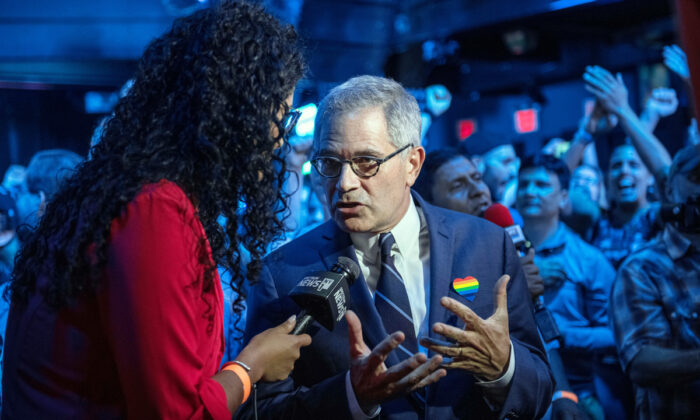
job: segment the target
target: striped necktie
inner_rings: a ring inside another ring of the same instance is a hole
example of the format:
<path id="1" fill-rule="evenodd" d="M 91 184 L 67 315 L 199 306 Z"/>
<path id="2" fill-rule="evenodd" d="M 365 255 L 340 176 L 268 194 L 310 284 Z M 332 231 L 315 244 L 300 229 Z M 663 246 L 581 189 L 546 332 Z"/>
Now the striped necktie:
<path id="1" fill-rule="evenodd" d="M 418 352 L 418 346 L 414 326 L 409 298 L 401 276 L 394 265 L 394 260 L 391 254 L 391 250 L 396 241 L 390 232 L 379 234 L 381 265 L 380 275 L 375 296 L 375 306 L 383 322 L 385 328 L 388 334 L 401 330 L 405 335 L 405 340 L 399 347 L 399 360 L 404 360 Z"/>

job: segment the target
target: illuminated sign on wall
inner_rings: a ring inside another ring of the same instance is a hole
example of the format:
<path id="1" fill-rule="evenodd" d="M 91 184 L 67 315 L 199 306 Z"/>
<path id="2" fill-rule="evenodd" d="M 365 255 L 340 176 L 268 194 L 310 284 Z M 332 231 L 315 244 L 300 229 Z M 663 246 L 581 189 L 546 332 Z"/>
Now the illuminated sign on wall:
<path id="1" fill-rule="evenodd" d="M 464 141 L 472 135 L 477 131 L 477 123 L 475 119 L 463 119 L 458 121 L 457 126 L 457 135 L 460 142 Z"/>
<path id="2" fill-rule="evenodd" d="M 536 132 L 539 128 L 539 119 L 538 110 L 534 108 L 524 109 L 515 111 L 514 116 L 515 131 L 520 134 Z"/>

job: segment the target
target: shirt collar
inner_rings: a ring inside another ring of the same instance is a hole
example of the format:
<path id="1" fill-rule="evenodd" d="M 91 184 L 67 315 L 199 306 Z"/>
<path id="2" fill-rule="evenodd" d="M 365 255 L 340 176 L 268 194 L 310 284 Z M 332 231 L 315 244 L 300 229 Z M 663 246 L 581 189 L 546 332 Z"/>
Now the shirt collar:
<path id="1" fill-rule="evenodd" d="M 397 225 L 390 231 L 394 237 L 396 246 L 401 254 L 406 255 L 413 247 L 418 246 L 418 240 L 421 229 L 421 220 L 416 206 L 412 198 L 411 199 L 407 211 Z M 370 233 L 354 232 L 350 234 L 352 242 L 356 249 L 362 254 L 364 259 L 373 262 L 377 260 L 379 256 L 378 242 L 379 234 L 375 233 Z"/>
<path id="2" fill-rule="evenodd" d="M 561 222 L 559 222 L 558 226 L 554 233 L 544 241 L 540 245 L 536 250 L 538 252 L 548 249 L 553 249 L 557 248 L 562 247 L 566 244 L 568 234 L 566 226 Z"/>
<path id="3" fill-rule="evenodd" d="M 692 242 L 678 231 L 675 227 L 670 224 L 666 224 L 662 237 L 667 249 L 668 254 L 672 259 L 677 260 L 687 253 L 692 244 Z"/>

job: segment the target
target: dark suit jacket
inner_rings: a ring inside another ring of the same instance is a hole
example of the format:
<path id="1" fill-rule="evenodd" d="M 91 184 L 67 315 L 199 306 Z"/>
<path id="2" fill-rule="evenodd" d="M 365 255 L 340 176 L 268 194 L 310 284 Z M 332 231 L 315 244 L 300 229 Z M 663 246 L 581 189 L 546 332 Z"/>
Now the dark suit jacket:
<path id="1" fill-rule="evenodd" d="M 429 323 L 442 322 L 460 327 L 464 326 L 463 322 L 439 304 L 441 296 L 449 296 L 467 305 L 485 320 L 495 310 L 494 287 L 497 280 L 503 273 L 511 276 L 508 291 L 509 328 L 515 356 L 515 371 L 504 406 L 497 413 L 490 410 L 472 375 L 462 370 L 448 370 L 447 376 L 427 388 L 424 415 L 415 406 L 415 398 L 402 397 L 382 405 L 381 419 L 443 419 L 538 418 L 545 413 L 553 393 L 553 380 L 533 317 L 532 306 L 524 276 L 511 240 L 503 229 L 484 220 L 432 206 L 413 194 L 425 215 L 430 237 L 430 299 L 428 310 Z M 345 390 L 345 377 L 350 365 L 347 322 L 343 318 L 331 333 L 315 322 L 309 332 L 313 339 L 312 345 L 304 348 L 291 376 L 285 381 L 258 384 L 258 418 L 329 419 L 339 420 L 351 418 Z M 286 295 L 309 271 L 328 270 L 342 254 L 357 261 L 350 237 L 331 220 L 275 251 L 267 257 L 260 279 L 248 295 L 248 312 L 245 339 L 282 322 L 300 309 Z M 356 312 L 362 323 L 364 340 L 371 349 L 387 336 L 362 274 L 350 288 L 351 300 L 349 307 Z M 452 289 L 453 278 L 474 276 L 480 283 L 478 292 L 471 303 Z M 237 414 L 238 418 L 253 418 L 253 409 L 250 401 Z M 388 367 L 398 363 L 398 358 L 394 351 L 387 360 Z M 445 338 L 431 333 L 436 339 Z"/>

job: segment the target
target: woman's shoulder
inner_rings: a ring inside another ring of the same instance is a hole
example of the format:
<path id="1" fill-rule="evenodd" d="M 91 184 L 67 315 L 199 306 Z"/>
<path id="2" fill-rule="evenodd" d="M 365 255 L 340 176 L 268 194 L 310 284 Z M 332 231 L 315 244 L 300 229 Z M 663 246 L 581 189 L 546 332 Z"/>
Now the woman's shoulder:
<path id="1" fill-rule="evenodd" d="M 124 210 L 122 214 L 118 219 L 118 223 L 121 224 L 128 221 L 132 223 L 140 221 L 149 225 L 156 224 L 165 224 L 173 222 L 193 221 L 196 217 L 196 212 L 192 203 L 183 190 L 176 183 L 164 179 L 157 182 L 144 184 L 139 191 L 129 203 Z"/>
<path id="2" fill-rule="evenodd" d="M 152 205 L 169 207 L 174 206 L 182 210 L 189 210 L 194 211 L 194 207 L 190 199 L 179 185 L 171 181 L 162 178 L 160 181 L 143 185 L 141 189 L 136 195 L 132 201 L 137 204 L 141 204 L 147 202 Z"/>

